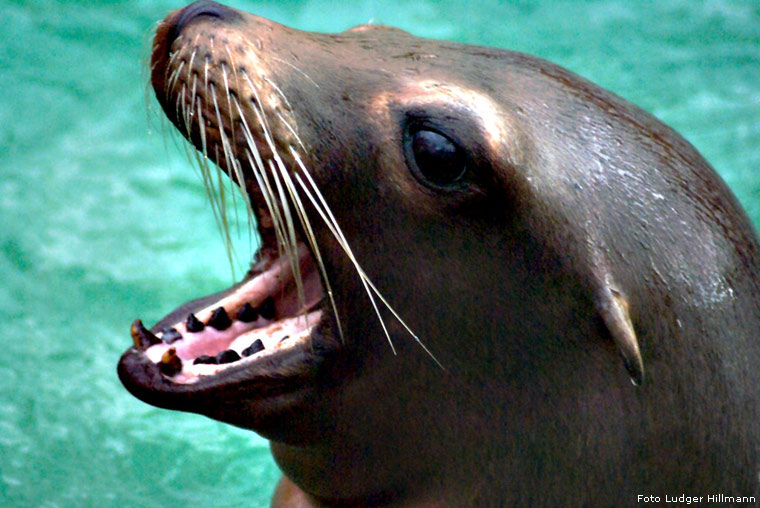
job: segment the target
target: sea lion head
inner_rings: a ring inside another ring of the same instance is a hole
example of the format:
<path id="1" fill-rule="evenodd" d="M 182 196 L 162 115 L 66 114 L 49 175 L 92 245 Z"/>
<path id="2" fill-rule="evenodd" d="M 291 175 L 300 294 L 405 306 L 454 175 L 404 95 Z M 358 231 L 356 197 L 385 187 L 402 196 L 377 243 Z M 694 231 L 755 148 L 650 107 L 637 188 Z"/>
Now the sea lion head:
<path id="1" fill-rule="evenodd" d="M 151 82 L 165 115 L 194 146 L 209 183 L 218 177 L 208 169 L 211 160 L 244 190 L 262 242 L 246 277 L 231 289 L 184 304 L 147 331 L 138 320 L 132 330 L 135 345 L 122 356 L 118 375 L 136 397 L 160 407 L 195 412 L 255 431 L 270 439 L 275 458 L 288 477 L 316 499 L 328 500 L 475 499 L 486 484 L 511 473 L 538 479 L 558 474 L 582 453 L 582 461 L 608 447 L 619 451 L 638 397 L 636 385 L 647 384 L 640 340 L 676 323 L 659 317 L 651 328 L 646 303 L 658 281 L 643 283 L 633 274 L 646 268 L 633 251 L 661 248 L 660 198 L 695 172 L 706 187 L 724 189 L 696 152 L 667 128 L 623 100 L 550 63 L 518 53 L 417 38 L 396 28 L 366 25 L 333 35 L 304 32 L 210 2 L 197 2 L 168 16 L 157 28 L 151 62 Z M 716 191 L 698 199 L 717 217 L 734 204 Z M 622 473 L 627 464 L 613 457 L 593 467 Z M 551 450 L 566 435 L 579 436 L 566 453 Z M 705 226 L 702 233 L 719 247 L 725 243 L 716 228 Z M 695 199 L 686 194 L 675 206 Z"/>

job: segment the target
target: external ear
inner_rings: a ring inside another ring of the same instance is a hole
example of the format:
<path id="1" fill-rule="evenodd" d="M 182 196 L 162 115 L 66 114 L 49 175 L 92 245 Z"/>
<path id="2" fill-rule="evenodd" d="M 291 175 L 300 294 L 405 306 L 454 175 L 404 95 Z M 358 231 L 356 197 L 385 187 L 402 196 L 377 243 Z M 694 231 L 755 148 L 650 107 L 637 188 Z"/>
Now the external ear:
<path id="1" fill-rule="evenodd" d="M 634 385 L 638 386 L 642 384 L 644 379 L 644 367 L 638 342 L 629 313 L 629 304 L 619 291 L 606 282 L 598 292 L 595 304 L 600 315 L 623 359 L 624 364 L 630 375 Z"/>

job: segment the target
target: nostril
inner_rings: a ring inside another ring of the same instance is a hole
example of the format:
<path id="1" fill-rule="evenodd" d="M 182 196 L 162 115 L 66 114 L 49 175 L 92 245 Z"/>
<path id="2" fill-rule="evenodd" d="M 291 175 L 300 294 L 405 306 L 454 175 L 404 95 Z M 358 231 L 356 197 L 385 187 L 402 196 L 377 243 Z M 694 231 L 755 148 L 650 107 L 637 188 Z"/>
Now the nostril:
<path id="1" fill-rule="evenodd" d="M 223 21 L 231 21 L 240 15 L 234 10 L 216 2 L 207 0 L 199 0 L 189 5 L 182 10 L 175 22 L 170 38 L 174 40 L 182 30 L 194 21 L 201 17 L 216 18 Z"/>
<path id="2" fill-rule="evenodd" d="M 203 16 L 219 18 L 223 18 L 223 10 L 228 10 L 228 8 L 213 1 L 201 0 L 188 5 L 182 12 L 177 21 L 177 27 L 179 31 L 195 19 Z"/>

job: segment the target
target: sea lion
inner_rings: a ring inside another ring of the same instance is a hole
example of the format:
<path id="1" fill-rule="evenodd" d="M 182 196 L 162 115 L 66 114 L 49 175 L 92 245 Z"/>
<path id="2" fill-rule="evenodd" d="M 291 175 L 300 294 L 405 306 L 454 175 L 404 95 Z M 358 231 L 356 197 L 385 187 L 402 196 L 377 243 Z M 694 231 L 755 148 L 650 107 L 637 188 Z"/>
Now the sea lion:
<path id="1" fill-rule="evenodd" d="M 151 83 L 167 116 L 198 150 L 202 169 L 209 158 L 245 189 L 263 243 L 247 276 L 235 287 L 181 306 L 148 331 L 138 320 L 131 329 L 135 345 L 122 355 L 117 372 L 127 389 L 148 404 L 196 413 L 256 431 L 271 440 L 271 450 L 284 475 L 272 506 L 496 507 L 501 506 L 625 506 L 681 495 L 728 495 L 750 503 L 760 495 L 760 368 L 760 243 L 749 220 L 722 180 L 690 144 L 646 112 L 564 69 L 540 59 L 509 51 L 424 39 L 384 26 L 361 26 L 336 35 L 303 32 L 211 2 L 197 2 L 168 16 L 157 28 L 151 62 Z"/>

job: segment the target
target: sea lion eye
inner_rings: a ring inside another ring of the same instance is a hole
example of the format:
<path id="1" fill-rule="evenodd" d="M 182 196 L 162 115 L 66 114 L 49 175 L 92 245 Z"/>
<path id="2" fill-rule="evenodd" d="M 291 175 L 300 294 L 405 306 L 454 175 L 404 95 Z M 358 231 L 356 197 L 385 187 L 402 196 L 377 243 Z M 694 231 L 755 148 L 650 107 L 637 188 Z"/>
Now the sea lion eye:
<path id="1" fill-rule="evenodd" d="M 448 187 L 460 180 L 467 170 L 464 153 L 454 142 L 447 137 L 437 132 L 429 130 L 418 130 L 411 133 L 410 145 L 412 157 L 420 176 L 427 183 L 440 187 Z"/>

